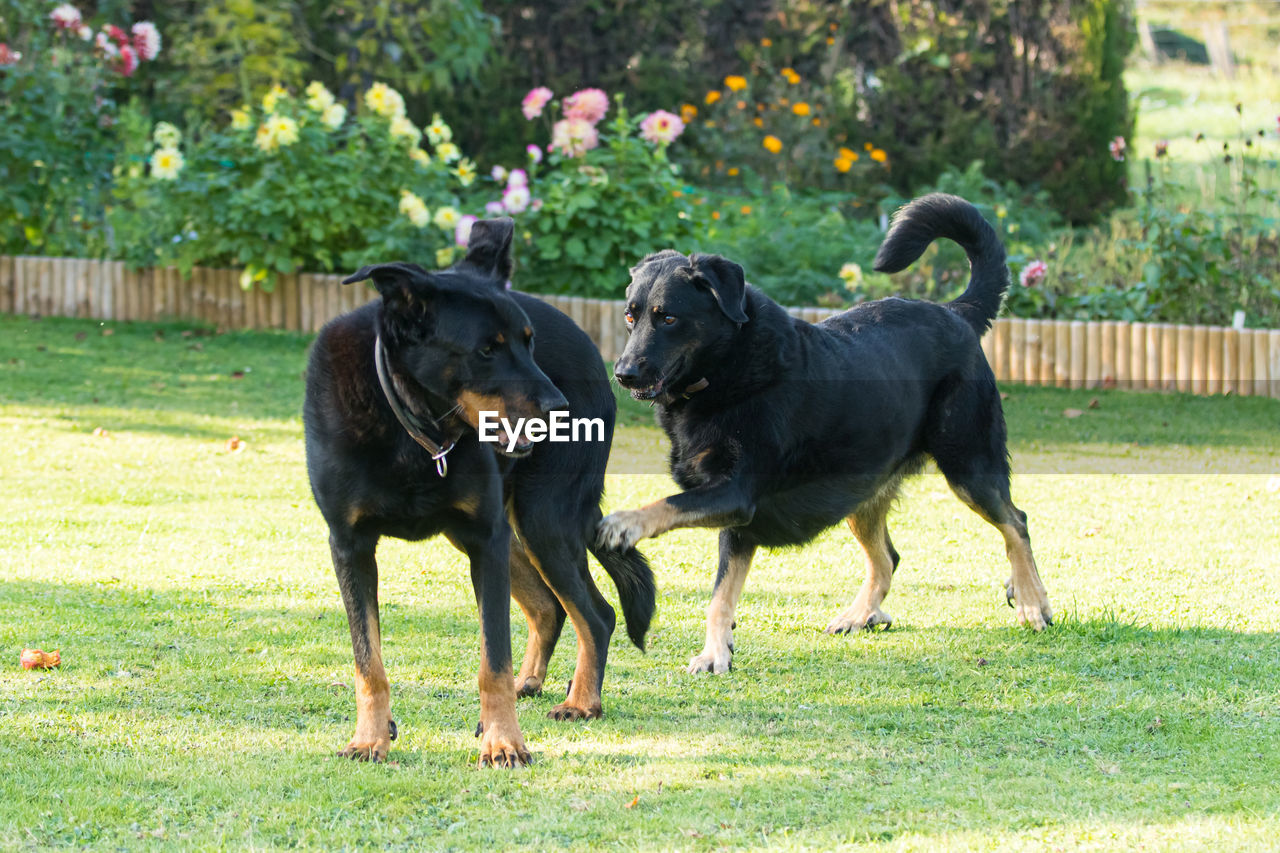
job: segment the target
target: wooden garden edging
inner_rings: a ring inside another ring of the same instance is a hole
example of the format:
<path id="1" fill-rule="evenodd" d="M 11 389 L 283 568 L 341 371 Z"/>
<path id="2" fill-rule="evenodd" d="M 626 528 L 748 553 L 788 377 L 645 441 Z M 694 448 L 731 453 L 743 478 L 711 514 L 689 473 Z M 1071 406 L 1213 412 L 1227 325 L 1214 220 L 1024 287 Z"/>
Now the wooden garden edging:
<path id="1" fill-rule="evenodd" d="M 1198 394 L 1232 394 L 1280 397 L 1280 330 L 1251 330 L 1178 324 L 1065 321 L 1001 318 L 983 340 L 983 350 L 1001 382 L 1076 388 L 1116 387 L 1182 391 Z M 339 275 L 302 274 L 281 276 L 273 293 L 240 289 L 240 271 L 198 268 L 184 281 L 173 267 L 130 271 L 122 262 L 21 256 L 0 256 L 0 313 L 92 318 L 114 321 L 195 320 L 223 328 L 282 329 L 315 333 L 329 320 L 370 300 L 373 291 L 367 285 L 343 286 Z M 615 359 L 626 342 L 622 301 L 547 295 L 539 297 L 568 315 L 596 341 L 605 359 Z M 833 309 L 789 308 L 791 314 L 813 323 L 839 312 Z"/>

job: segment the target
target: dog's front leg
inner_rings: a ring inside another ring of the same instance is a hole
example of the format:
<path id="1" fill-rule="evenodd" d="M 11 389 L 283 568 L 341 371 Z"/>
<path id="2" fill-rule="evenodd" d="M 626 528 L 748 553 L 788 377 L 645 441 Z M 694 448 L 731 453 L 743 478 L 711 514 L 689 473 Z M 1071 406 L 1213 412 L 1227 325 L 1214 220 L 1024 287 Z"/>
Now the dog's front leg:
<path id="1" fill-rule="evenodd" d="M 730 668 L 734 648 L 732 631 L 735 623 L 736 606 L 740 597 L 756 546 L 735 529 L 725 529 L 720 531 L 719 550 L 719 564 L 712 599 L 707 612 L 706 639 L 702 652 L 691 660 L 688 669 L 689 673 L 709 672 L 715 674 L 726 673 Z"/>
<path id="2" fill-rule="evenodd" d="M 731 527 L 745 525 L 754 517 L 755 507 L 745 483 L 736 478 L 710 486 L 704 486 L 665 498 L 635 510 L 620 510 L 604 518 L 598 526 L 597 541 L 601 546 L 621 550 L 632 548 L 640 539 L 655 537 L 677 527 Z"/>
<path id="3" fill-rule="evenodd" d="M 357 703 L 356 731 L 339 756 L 356 760 L 379 762 L 386 759 L 392 739 L 396 738 L 396 727 L 390 713 L 389 684 L 381 658 L 379 609 L 377 592 L 378 574 L 375 556 L 377 537 L 359 536 L 348 530 L 337 530 L 330 533 L 331 555 L 347 614 L 354 656 Z"/>
<path id="4" fill-rule="evenodd" d="M 470 559 L 472 579 L 481 621 L 481 660 L 479 678 L 481 713 L 477 734 L 482 736 L 478 766 L 514 767 L 530 763 L 531 759 L 517 721 L 515 688 L 511 653 L 510 620 L 509 527 L 502 524 L 471 537 L 454 533 L 451 537 L 463 545 Z"/>

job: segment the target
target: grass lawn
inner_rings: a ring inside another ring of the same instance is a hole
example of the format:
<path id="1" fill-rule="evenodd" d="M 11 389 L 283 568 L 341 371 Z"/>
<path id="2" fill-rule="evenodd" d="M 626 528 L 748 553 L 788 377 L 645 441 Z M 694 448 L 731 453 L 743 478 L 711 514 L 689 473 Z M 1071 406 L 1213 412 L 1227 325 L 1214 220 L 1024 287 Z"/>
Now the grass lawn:
<path id="1" fill-rule="evenodd" d="M 904 561 L 886 608 L 896 619 L 892 631 L 833 639 L 820 631 L 861 582 L 861 555 L 848 531 L 833 530 L 805 549 L 759 555 L 739 613 L 737 668 L 725 677 L 687 676 L 682 667 L 698 649 L 714 568 L 715 534 L 684 530 L 644 545 L 659 578 L 659 609 L 647 656 L 615 637 L 601 721 L 570 725 L 545 719 L 555 696 L 522 700 L 518 712 L 536 764 L 514 772 L 476 770 L 478 632 L 465 561 L 445 543 L 383 542 L 384 647 L 400 734 L 387 766 L 358 765 L 330 757 L 353 732 L 351 649 L 321 520 L 306 486 L 299 412 L 307 337 L 267 333 L 205 334 L 186 327 L 0 317 L 0 673 L 0 848 L 115 847 L 659 848 L 757 847 L 1275 849 L 1280 829 L 1280 401 L 1007 388 L 1017 502 L 1025 510 L 1058 623 L 1040 636 L 1016 628 L 1001 591 L 1008 568 L 998 534 L 966 510 L 933 472 L 915 480 L 889 524 Z M 666 495 L 665 441 L 642 408 L 628 402 L 609 480 L 610 509 Z M 47 673 L 21 671 L 17 655 L 26 646 L 62 650 L 63 668 Z M 566 628 L 548 682 L 563 685 L 572 667 L 572 632 Z"/>

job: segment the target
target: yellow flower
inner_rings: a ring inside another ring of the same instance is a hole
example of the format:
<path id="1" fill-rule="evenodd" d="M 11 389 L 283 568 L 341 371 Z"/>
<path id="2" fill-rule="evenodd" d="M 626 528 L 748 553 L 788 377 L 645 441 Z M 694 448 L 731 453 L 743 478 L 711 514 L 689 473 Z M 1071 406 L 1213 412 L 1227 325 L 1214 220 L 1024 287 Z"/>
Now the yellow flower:
<path id="1" fill-rule="evenodd" d="M 801 78 L 793 68 L 787 67 L 781 70 L 781 75 L 786 79 L 789 84 L 794 85 L 799 83 Z"/>
<path id="2" fill-rule="evenodd" d="M 347 108 L 342 104 L 338 103 L 334 103 L 325 108 L 321 116 L 321 122 L 331 129 L 337 129 L 344 123 L 347 115 Z"/>
<path id="3" fill-rule="evenodd" d="M 737 75 L 729 75 L 724 80 L 724 85 L 733 92 L 741 91 L 747 87 L 747 82 L 744 76 Z"/>
<path id="4" fill-rule="evenodd" d="M 839 157 L 855 163 L 859 158 L 858 153 L 846 147 L 840 147 L 838 150 Z"/>
<path id="5" fill-rule="evenodd" d="M 335 99 L 332 93 L 319 81 L 311 81 L 304 91 L 307 96 L 307 106 L 315 112 L 324 113 L 326 109 L 335 103 Z"/>
<path id="6" fill-rule="evenodd" d="M 822 119 L 816 117 L 812 119 L 811 124 L 816 127 L 822 127 Z"/>
<path id="7" fill-rule="evenodd" d="M 430 155 L 424 150 L 418 147 L 414 147 L 410 152 L 410 158 L 420 165 L 425 166 L 429 165 L 431 161 Z"/>
<path id="8" fill-rule="evenodd" d="M 833 46 L 835 44 L 835 40 L 834 37 L 828 37 L 826 40 L 826 44 L 829 46 Z"/>
<path id="9" fill-rule="evenodd" d="M 389 118 L 405 115 L 405 108 L 402 96 L 395 90 L 383 83 L 377 81 L 364 94 L 365 104 L 377 114 Z"/>
<path id="10" fill-rule="evenodd" d="M 771 47 L 773 43 L 771 39 L 767 37 L 760 39 L 760 45 L 763 47 Z"/>
<path id="11" fill-rule="evenodd" d="M 763 128 L 764 123 L 762 118 L 758 117 L 753 118 L 753 124 L 758 128 Z"/>
<path id="12" fill-rule="evenodd" d="M 251 125 L 251 117 L 247 105 L 231 111 L 231 127 L 235 130 L 247 130 Z"/>
<path id="13" fill-rule="evenodd" d="M 740 174 L 740 169 L 737 167 L 731 167 L 727 170 L 727 174 L 732 177 L 734 177 Z"/>
<path id="14" fill-rule="evenodd" d="M 265 113 L 271 113 L 275 110 L 277 103 L 281 100 L 289 97 L 288 91 L 278 84 L 276 84 L 267 93 L 264 97 L 262 103 L 262 108 Z"/>
<path id="15" fill-rule="evenodd" d="M 762 146 L 771 153 L 776 154 L 782 150 L 783 144 L 780 139 L 773 135 L 768 135 L 763 139 Z"/>
<path id="16" fill-rule="evenodd" d="M 255 145 L 264 152 L 270 152 L 276 149 L 278 144 L 274 131 L 269 121 L 265 121 L 258 127 L 255 139 Z"/>
<path id="17" fill-rule="evenodd" d="M 718 124 L 713 120 L 708 120 L 704 122 L 705 126 L 709 128 L 715 128 Z"/>
<path id="18" fill-rule="evenodd" d="M 408 118 L 403 115 L 397 115 L 392 118 L 389 129 L 389 134 L 393 139 L 402 140 L 407 140 L 412 144 L 416 145 L 421 137 L 422 133 Z"/>
<path id="19" fill-rule="evenodd" d="M 811 110 L 810 105 L 803 101 L 795 103 L 792 107 L 792 112 L 798 116 L 806 116 L 810 114 Z"/>
<path id="20" fill-rule="evenodd" d="M 449 246 L 436 250 L 436 266 L 439 268 L 449 267 L 453 262 L 456 254 L 455 247 Z"/>
<path id="21" fill-rule="evenodd" d="M 461 217 L 458 211 L 449 205 L 438 209 L 432 221 L 440 229 L 446 231 L 452 231 L 456 226 Z"/>
<path id="22" fill-rule="evenodd" d="M 865 143 L 864 144 L 864 149 L 869 152 L 874 148 L 873 144 L 869 142 Z"/>
<path id="23" fill-rule="evenodd" d="M 870 153 L 871 159 L 880 163 L 884 163 L 887 159 L 887 153 L 881 149 L 875 148 Z"/>
<path id="24" fill-rule="evenodd" d="M 444 142 L 436 146 L 436 154 L 439 159 L 446 163 L 450 163 L 458 159 L 462 155 L 459 149 L 453 142 Z"/>
<path id="25" fill-rule="evenodd" d="M 858 284 L 862 281 L 863 273 L 859 265 L 855 263 L 845 263 L 841 268 L 838 275 L 845 284 L 848 289 L 854 290 Z"/>
<path id="26" fill-rule="evenodd" d="M 414 225 L 420 228 L 425 226 L 431 221 L 430 213 L 422 199 L 408 190 L 402 190 L 399 206 L 399 212 L 408 217 Z"/>
<path id="27" fill-rule="evenodd" d="M 454 174 L 458 179 L 462 186 L 467 187 L 475 180 L 477 173 L 475 164 L 469 159 L 462 159 L 454 170 Z"/>
<path id="28" fill-rule="evenodd" d="M 691 123 L 698 113 L 698 108 L 692 104 L 686 103 L 681 106 L 680 111 L 681 118 L 684 123 L 687 124 Z"/>
<path id="29" fill-rule="evenodd" d="M 452 141 L 452 133 L 451 129 L 442 119 L 439 113 L 433 115 L 432 122 L 427 126 L 426 131 L 427 137 L 432 145 L 438 145 Z"/>
<path id="30" fill-rule="evenodd" d="M 151 176 L 156 179 L 165 180 L 174 180 L 182 169 L 184 165 L 184 157 L 177 148 L 160 148 L 155 151 L 150 159 L 151 171 Z"/>
<path id="31" fill-rule="evenodd" d="M 298 140 L 299 132 L 297 123 L 291 118 L 284 116 L 276 116 L 272 115 L 267 117 L 264 123 L 270 125 L 272 134 L 279 145 L 286 146 L 293 144 Z"/>
<path id="32" fill-rule="evenodd" d="M 852 166 L 852 161 L 843 157 L 837 157 L 834 161 L 835 168 L 841 173 L 847 173 Z"/>
<path id="33" fill-rule="evenodd" d="M 707 92 L 705 99 L 706 104 L 710 105 L 715 103 L 721 99 L 721 92 L 717 90 L 712 90 Z"/>

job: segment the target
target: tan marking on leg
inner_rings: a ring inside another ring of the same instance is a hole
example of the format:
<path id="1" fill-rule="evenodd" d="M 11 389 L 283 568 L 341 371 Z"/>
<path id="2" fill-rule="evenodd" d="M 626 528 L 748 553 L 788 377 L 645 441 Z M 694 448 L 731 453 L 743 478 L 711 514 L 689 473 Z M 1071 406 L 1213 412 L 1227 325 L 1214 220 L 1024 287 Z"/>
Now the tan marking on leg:
<path id="1" fill-rule="evenodd" d="M 1005 539 L 1006 550 L 1012 569 L 1011 583 L 1016 604 L 1016 617 L 1018 622 L 1037 631 L 1043 630 L 1052 620 L 1052 611 L 1028 541 L 1023 530 L 1012 524 L 1005 523 L 995 525 Z"/>
<path id="2" fill-rule="evenodd" d="M 545 682 L 548 665 L 557 637 L 556 610 L 560 605 L 529 559 L 522 544 L 513 536 L 511 544 L 511 584 L 512 594 L 525 616 L 528 626 L 528 639 L 520 670 L 515 679 L 517 696 L 532 696 L 540 694 Z"/>
<path id="3" fill-rule="evenodd" d="M 390 746 L 390 729 L 392 722 L 389 699 L 389 684 L 381 658 L 380 643 L 380 631 L 376 609 L 371 607 L 366 614 L 370 655 L 363 672 L 358 665 L 355 672 L 356 687 L 357 720 L 355 733 L 346 747 L 339 752 L 340 756 L 360 760 L 382 761 L 386 759 Z"/>
<path id="4" fill-rule="evenodd" d="M 878 509 L 861 515 L 857 514 L 850 516 L 845 520 L 864 551 L 866 566 L 864 582 L 851 606 L 832 620 L 826 629 L 827 633 L 844 633 L 871 628 L 877 625 L 888 627 L 892 624 L 892 618 L 879 607 L 889 593 L 894 567 L 889 549 L 884 511 Z"/>
<path id="5" fill-rule="evenodd" d="M 509 666 L 500 671 L 490 669 L 487 662 L 489 658 L 482 639 L 481 666 L 478 680 L 481 706 L 480 729 L 482 738 L 478 763 L 480 767 L 491 766 L 510 768 L 530 763 L 531 757 L 520 730 L 516 714 L 514 680 Z"/>
<path id="6" fill-rule="evenodd" d="M 687 669 L 690 674 L 705 672 L 722 675 L 731 668 L 733 645 L 732 627 L 735 620 L 736 608 L 741 596 L 754 553 L 754 549 L 748 552 L 730 557 L 725 577 L 716 587 L 707 611 L 706 636 L 703 649 L 700 654 L 691 659 Z"/>

